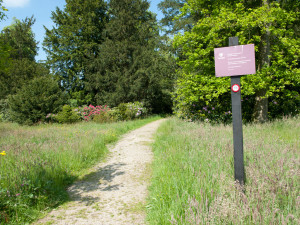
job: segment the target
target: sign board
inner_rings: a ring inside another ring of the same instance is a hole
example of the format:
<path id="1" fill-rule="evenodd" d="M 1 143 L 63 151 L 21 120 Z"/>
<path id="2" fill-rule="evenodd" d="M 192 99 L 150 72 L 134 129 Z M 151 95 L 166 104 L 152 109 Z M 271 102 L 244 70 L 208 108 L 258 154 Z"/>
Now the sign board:
<path id="1" fill-rule="evenodd" d="M 239 45 L 228 47 L 216 48 L 214 49 L 215 65 L 215 69 L 216 77 L 237 76 L 249 74 L 256 74 L 255 61 L 255 55 L 254 44 L 249 44 L 247 45 Z"/>

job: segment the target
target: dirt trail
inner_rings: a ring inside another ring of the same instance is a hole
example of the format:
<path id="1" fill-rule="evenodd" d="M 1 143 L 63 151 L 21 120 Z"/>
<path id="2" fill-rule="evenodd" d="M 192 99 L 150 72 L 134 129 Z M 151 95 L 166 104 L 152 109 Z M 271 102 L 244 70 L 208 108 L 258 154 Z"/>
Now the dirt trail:
<path id="1" fill-rule="evenodd" d="M 59 224 L 104 225 L 119 225 L 145 224 L 144 206 L 147 195 L 147 188 L 150 178 L 149 166 L 153 157 L 150 145 L 152 141 L 153 135 L 158 127 L 164 120 L 163 119 L 146 125 L 123 136 L 123 138 L 113 146 L 109 147 L 110 153 L 105 162 L 99 164 L 92 169 L 91 173 L 86 176 L 80 181 L 77 182 L 68 189 L 70 195 L 71 201 L 48 214 L 46 217 L 34 224 Z"/>

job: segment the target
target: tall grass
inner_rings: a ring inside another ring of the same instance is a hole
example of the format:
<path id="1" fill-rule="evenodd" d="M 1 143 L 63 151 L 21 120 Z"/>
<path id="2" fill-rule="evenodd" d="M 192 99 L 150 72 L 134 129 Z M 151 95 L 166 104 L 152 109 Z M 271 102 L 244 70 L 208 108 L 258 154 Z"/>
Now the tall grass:
<path id="1" fill-rule="evenodd" d="M 300 118 L 296 118 L 269 123 L 244 126 L 244 155 L 246 175 L 246 183 L 243 191 L 234 182 L 232 132 L 232 126 L 214 126 L 202 123 L 187 123 L 177 119 L 170 119 L 159 128 L 154 145 L 154 151 L 155 157 L 153 165 L 153 175 L 147 207 L 147 220 L 149 224 L 299 224 L 300 188 Z"/>
<path id="2" fill-rule="evenodd" d="M 83 174 L 85 171 L 104 157 L 107 151 L 106 144 L 116 141 L 121 135 L 154 120 L 158 119 L 158 117 L 153 117 L 143 120 L 139 120 L 106 124 L 99 124 L 90 122 L 86 122 L 70 125 L 61 125 L 57 124 L 32 127 L 20 126 L 15 124 L 5 123 L 0 123 L 0 152 L 5 151 L 6 155 L 0 155 L 0 224 L 24 224 L 33 220 L 43 211 L 56 206 L 61 203 L 67 200 L 67 196 L 66 187 L 74 181 L 78 176 Z"/>

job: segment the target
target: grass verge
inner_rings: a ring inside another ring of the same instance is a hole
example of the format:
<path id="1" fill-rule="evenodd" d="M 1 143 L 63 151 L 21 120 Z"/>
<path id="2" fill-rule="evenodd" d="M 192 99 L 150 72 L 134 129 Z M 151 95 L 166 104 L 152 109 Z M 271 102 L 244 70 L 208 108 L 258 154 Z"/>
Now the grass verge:
<path id="1" fill-rule="evenodd" d="M 0 154 L 0 224 L 25 224 L 35 220 L 43 211 L 48 210 L 59 205 L 68 199 L 66 187 L 91 167 L 102 159 L 105 155 L 107 151 L 106 144 L 115 142 L 123 134 L 155 120 L 159 119 L 159 117 L 152 117 L 147 119 L 105 124 L 100 124 L 89 122 L 84 122 L 71 125 L 61 125 L 57 124 L 49 125 L 42 125 L 34 127 L 21 126 L 9 123 L 0 123 L 0 152 L 5 154 Z"/>
<path id="2" fill-rule="evenodd" d="M 154 146 L 154 152 L 153 175 L 150 188 L 150 193 L 147 206 L 147 220 L 149 224 L 263 224 L 299 224 L 300 202 L 299 190 L 300 190 L 299 168 L 300 162 L 299 156 L 300 144 L 300 118 L 287 119 L 270 123 L 249 125 L 244 126 L 244 157 L 247 182 L 243 193 L 234 182 L 232 132 L 232 127 L 220 125 L 216 126 L 199 123 L 188 123 L 174 118 L 167 121 L 158 129 Z"/>

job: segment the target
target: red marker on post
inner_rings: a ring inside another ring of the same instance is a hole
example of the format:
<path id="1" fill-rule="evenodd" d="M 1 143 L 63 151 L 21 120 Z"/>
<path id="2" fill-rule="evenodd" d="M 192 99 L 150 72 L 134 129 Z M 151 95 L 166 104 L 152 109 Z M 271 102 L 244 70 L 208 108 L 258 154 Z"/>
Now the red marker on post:
<path id="1" fill-rule="evenodd" d="M 233 84 L 231 88 L 232 90 L 232 91 L 236 93 L 236 92 L 240 91 L 240 86 L 238 84 L 234 84 L 234 86 Z"/>

